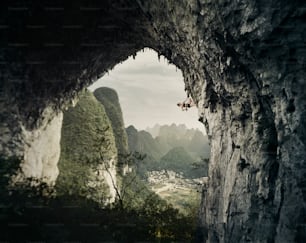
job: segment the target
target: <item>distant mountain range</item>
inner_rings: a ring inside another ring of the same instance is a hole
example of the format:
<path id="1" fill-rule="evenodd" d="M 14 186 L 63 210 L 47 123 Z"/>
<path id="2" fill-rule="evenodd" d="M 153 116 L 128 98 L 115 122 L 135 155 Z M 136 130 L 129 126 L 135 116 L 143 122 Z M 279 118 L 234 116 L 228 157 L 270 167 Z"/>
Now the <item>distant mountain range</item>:
<path id="1" fill-rule="evenodd" d="M 129 147 L 131 151 L 136 151 L 141 153 L 145 153 L 149 155 L 158 160 L 166 154 L 170 150 L 176 147 L 183 147 L 195 160 L 201 157 L 208 158 L 210 154 L 210 148 L 209 144 L 208 137 L 203 134 L 199 129 L 188 129 L 185 125 L 181 124 L 179 125 L 173 124 L 171 125 L 156 125 L 152 128 L 146 128 L 146 131 L 143 130 L 139 131 L 133 126 L 129 126 L 126 130 L 128 135 Z"/>
<path id="2" fill-rule="evenodd" d="M 146 155 L 146 158 L 139 162 L 137 165 L 139 172 L 144 175 L 148 171 L 166 169 L 184 173 L 185 176 L 192 177 L 198 176 L 199 177 L 207 175 L 207 171 L 195 170 L 192 166 L 192 164 L 197 164 L 206 163 L 203 158 L 209 158 L 210 150 L 208 139 L 199 129 L 189 129 L 184 125 L 179 125 L 173 124 L 171 125 L 156 125 L 152 128 L 147 128 L 146 131 L 138 131 L 134 126 L 130 126 L 125 130 L 127 131 L 129 147 L 131 152 L 138 152 Z M 204 166 L 201 168 L 205 168 L 208 166 Z"/>

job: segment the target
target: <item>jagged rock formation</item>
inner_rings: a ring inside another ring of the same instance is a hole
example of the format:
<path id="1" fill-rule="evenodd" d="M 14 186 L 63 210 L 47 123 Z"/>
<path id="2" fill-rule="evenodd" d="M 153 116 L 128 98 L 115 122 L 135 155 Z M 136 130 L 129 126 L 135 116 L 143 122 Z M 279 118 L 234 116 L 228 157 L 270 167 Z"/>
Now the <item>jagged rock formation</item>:
<path id="1" fill-rule="evenodd" d="M 92 93 L 88 91 L 84 91 L 80 96 L 77 105 L 68 109 L 64 114 L 61 143 L 61 157 L 58 165 L 60 172 L 56 183 L 57 195 L 69 195 L 87 198 L 102 204 L 115 201 L 116 195 L 115 187 L 117 187 L 117 176 L 118 154 L 113 131 L 110 121 L 103 106 L 97 101 Z"/>
<path id="2" fill-rule="evenodd" d="M 152 156 L 155 160 L 159 160 L 163 156 L 170 150 L 176 147 L 184 147 L 188 152 L 192 154 L 195 160 L 201 157 L 209 158 L 210 149 L 209 142 L 207 136 L 204 136 L 202 132 L 197 129 L 189 129 L 184 125 L 177 125 L 173 124 L 171 125 L 165 125 L 159 126 L 158 131 L 154 132 L 155 136 L 148 131 L 152 130 L 150 128 L 146 131 L 142 130 L 138 131 L 134 126 L 130 126 L 126 129 L 128 136 L 128 141 L 130 148 L 130 152 L 138 152 L 142 154 L 146 154 Z"/>
<path id="3" fill-rule="evenodd" d="M 54 119 L 61 109 L 70 102 L 77 92 L 118 63 L 142 48 L 149 47 L 164 55 L 183 72 L 187 91 L 198 105 L 200 118 L 206 127 L 211 140 L 211 156 L 208 187 L 204 195 L 202 221 L 205 228 L 204 237 L 208 242 L 301 242 L 305 240 L 306 199 L 305 181 L 306 169 L 305 156 L 306 132 L 305 31 L 306 2 L 299 0 L 288 1 L 282 0 L 257 1 L 253 0 L 189 0 L 175 1 L 149 0 L 67 1 L 63 3 L 59 1 L 25 1 L 17 0 L 12 3 L 1 1 L 1 37 L 0 41 L 1 87 L 0 152 L 3 157 L 17 155 L 27 164 L 27 147 L 34 137 L 25 135 L 36 131 L 42 132 L 49 122 Z M 37 164 L 49 164 L 49 160 Z M 35 144 L 42 138 L 37 136 Z"/>
<path id="4" fill-rule="evenodd" d="M 151 134 L 153 138 L 157 137 L 159 133 L 161 125 L 157 124 L 156 124 L 152 127 L 147 127 L 145 130 Z"/>
<path id="5" fill-rule="evenodd" d="M 104 107 L 107 115 L 110 120 L 114 133 L 115 138 L 116 146 L 118 150 L 118 158 L 119 166 L 123 169 L 126 164 L 126 157 L 129 152 L 128 145 L 128 140 L 124 124 L 122 112 L 121 107 L 119 101 L 118 95 L 115 90 L 106 87 L 102 87 L 94 90 L 94 95 L 96 98 Z"/>
<path id="6" fill-rule="evenodd" d="M 173 125 L 165 125 L 161 126 L 158 134 L 155 140 L 165 149 L 167 149 L 166 152 L 175 147 L 179 147 L 181 146 L 186 148 L 189 153 L 193 153 L 195 158 L 201 156 L 205 157 L 209 157 L 210 152 L 210 148 L 209 143 L 207 136 L 204 136 L 200 130 L 196 129 L 189 129 L 184 125 L 180 124 L 180 125 L 171 124 Z"/>
<path id="7" fill-rule="evenodd" d="M 129 149 L 131 153 L 139 153 L 140 157 L 145 156 L 139 160 L 137 159 L 134 161 L 135 165 L 134 165 L 136 173 L 142 178 L 145 178 L 148 170 L 156 169 L 157 162 L 159 158 L 161 158 L 165 148 L 161 148 L 156 142 L 151 135 L 151 134 L 145 131 L 139 131 L 132 125 L 128 127 L 127 126 L 126 130 L 128 138 Z"/>

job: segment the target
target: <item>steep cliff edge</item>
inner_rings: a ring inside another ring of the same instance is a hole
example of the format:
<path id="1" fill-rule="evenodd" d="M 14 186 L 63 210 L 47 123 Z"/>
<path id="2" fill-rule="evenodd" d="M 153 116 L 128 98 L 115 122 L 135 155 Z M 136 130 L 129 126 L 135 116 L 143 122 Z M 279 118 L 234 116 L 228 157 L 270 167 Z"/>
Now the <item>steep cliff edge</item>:
<path id="1" fill-rule="evenodd" d="M 114 133 L 115 140 L 116 146 L 118 150 L 118 160 L 119 164 L 118 164 L 121 169 L 124 169 L 126 162 L 126 157 L 129 152 L 128 145 L 128 140 L 124 125 L 123 116 L 117 92 L 110 88 L 105 87 L 101 87 L 94 91 L 94 95 L 99 102 L 104 106 L 106 114 L 110 120 Z"/>
<path id="2" fill-rule="evenodd" d="M 13 3 L 1 2 L 1 38 L 0 61 L 1 67 L 0 85 L 1 98 L 0 102 L 1 116 L 0 152 L 2 156 L 17 155 L 27 163 L 27 145 L 38 143 L 41 137 L 34 137 L 35 143 L 25 132 L 42 131 L 82 88 L 95 80 L 115 65 L 144 47 L 150 47 L 165 56 L 183 72 L 186 88 L 198 106 L 200 119 L 205 125 L 211 141 L 211 156 L 207 189 L 203 194 L 202 223 L 204 228 L 203 239 L 211 242 L 303 242 L 306 237 L 306 187 L 305 183 L 306 167 L 306 122 L 306 102 L 305 61 L 306 57 L 305 28 L 306 5 L 304 1 L 269 0 L 265 1 L 247 0 L 183 0 L 178 2 L 173 0 L 103 1 L 70 1 L 63 3 L 52 1 L 45 5 L 41 2 L 17 0 Z"/>

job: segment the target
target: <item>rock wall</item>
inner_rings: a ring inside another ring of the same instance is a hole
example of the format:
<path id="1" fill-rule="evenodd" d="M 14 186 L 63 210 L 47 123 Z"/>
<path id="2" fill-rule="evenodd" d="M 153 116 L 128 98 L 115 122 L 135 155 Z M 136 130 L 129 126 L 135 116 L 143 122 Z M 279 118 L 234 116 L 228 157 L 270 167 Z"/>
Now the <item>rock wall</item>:
<path id="1" fill-rule="evenodd" d="M 210 137 L 212 147 L 207 191 L 204 197 L 201 219 L 204 228 L 203 241 L 212 242 L 302 242 L 306 236 L 305 177 L 306 173 L 305 154 L 306 135 L 305 62 L 306 50 L 305 23 L 306 7 L 304 1 L 298 0 L 289 1 L 279 0 L 256 1 L 252 0 L 183 0 L 178 2 L 173 0 L 103 1 L 85 1 L 79 0 L 64 4 L 52 1 L 47 4 L 32 2 L 16 1 L 10 5 L 2 2 L 1 17 L 2 30 L 0 61 L 2 66 L 1 79 L 1 110 L 8 115 L 1 115 L 1 132 L 5 134 L 1 139 L 1 153 L 6 155 L 15 154 L 23 156 L 22 148 L 27 141 L 21 136 L 21 123 L 29 130 L 41 129 L 43 122 L 42 113 L 48 106 L 56 111 L 61 109 L 79 90 L 141 48 L 150 47 L 165 56 L 184 73 L 186 91 L 191 95 L 198 105 L 200 119 L 204 124 Z"/>
<path id="2" fill-rule="evenodd" d="M 142 0 L 142 7 L 152 15 L 161 43 L 157 50 L 166 56 L 183 71 L 187 91 L 198 104 L 200 119 L 205 125 L 211 140 L 211 153 L 208 188 L 203 200 L 202 221 L 204 228 L 204 240 L 211 242 L 303 242 L 306 232 L 305 223 L 305 182 L 304 178 L 306 170 L 305 159 L 305 125 L 302 125 L 305 118 L 305 36 L 302 32 L 305 27 L 305 6 L 301 2 L 295 1 L 289 4 L 282 1 L 257 2 L 253 1 L 184 1 L 179 5 L 170 0 L 159 4 Z"/>
<path id="3" fill-rule="evenodd" d="M 39 128 L 31 129 L 27 129 L 20 121 L 12 120 L 12 123 L 2 124 L 0 136 L 2 144 L 0 156 L 5 158 L 16 157 L 20 160 L 20 170 L 12 179 L 12 183 L 21 182 L 28 178 L 36 179 L 53 186 L 59 173 L 57 165 L 60 155 L 60 144 L 62 121 L 63 116 L 62 112 L 57 112 L 47 107 L 42 114 L 43 118 Z M 11 134 L 17 134 L 12 139 L 10 138 Z"/>
<path id="4" fill-rule="evenodd" d="M 21 166 L 22 177 L 29 178 L 36 178 L 41 179 L 45 182 L 50 185 L 54 185 L 55 182 L 59 173 L 57 165 L 60 155 L 60 146 L 61 132 L 63 115 L 64 114 L 60 113 L 56 116 L 43 127 L 39 129 L 36 129 L 31 131 L 23 130 L 24 135 L 27 142 L 25 147 L 24 154 L 24 159 Z"/>

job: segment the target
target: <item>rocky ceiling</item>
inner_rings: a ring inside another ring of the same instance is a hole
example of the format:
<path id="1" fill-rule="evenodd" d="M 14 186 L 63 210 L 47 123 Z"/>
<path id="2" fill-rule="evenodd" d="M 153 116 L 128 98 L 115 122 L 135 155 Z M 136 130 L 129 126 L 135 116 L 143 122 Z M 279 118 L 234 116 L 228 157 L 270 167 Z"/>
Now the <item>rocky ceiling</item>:
<path id="1" fill-rule="evenodd" d="M 306 238 L 306 148 L 306 98 L 305 94 L 306 22 L 306 3 L 301 0 L 286 1 L 282 0 L 180 0 L 111 0 L 37 1 L 17 0 L 13 1 L 1 1 L 0 34 L 0 152 L 3 157 L 18 156 L 22 161 L 22 176 L 47 177 L 50 182 L 56 180 L 61 121 L 61 110 L 68 106 L 80 91 L 117 64 L 144 47 L 151 47 L 183 71 L 186 90 L 198 104 L 199 118 L 204 124 L 211 139 L 211 154 L 208 185 L 203 192 L 203 202 L 201 210 L 201 223 L 203 227 L 203 241 L 212 242 L 303 242 Z"/>

